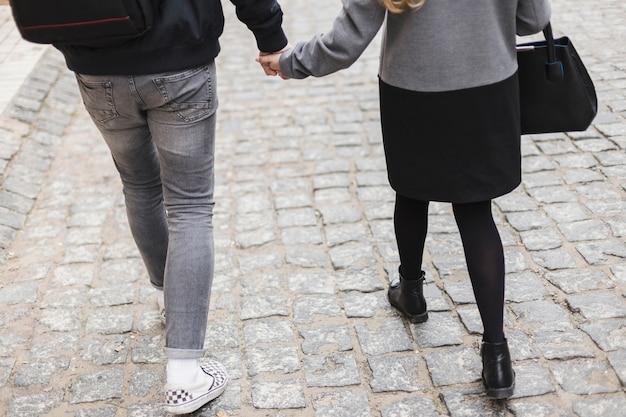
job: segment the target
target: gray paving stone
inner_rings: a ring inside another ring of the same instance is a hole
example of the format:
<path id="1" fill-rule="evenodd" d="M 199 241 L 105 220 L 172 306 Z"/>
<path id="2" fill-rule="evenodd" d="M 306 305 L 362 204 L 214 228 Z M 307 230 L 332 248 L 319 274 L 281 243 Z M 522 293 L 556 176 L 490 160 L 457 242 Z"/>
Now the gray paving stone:
<path id="1" fill-rule="evenodd" d="M 301 346 L 303 354 L 310 355 L 315 354 L 317 355 L 338 352 L 351 351 L 353 347 L 348 328 L 345 326 L 332 326 L 331 327 L 304 329 L 300 329 L 299 332 L 303 339 Z"/>
<path id="2" fill-rule="evenodd" d="M 512 227 L 519 232 L 549 227 L 553 225 L 550 220 L 544 213 L 536 211 L 526 211 L 524 212 L 511 212 L 506 214 L 506 218 Z"/>
<path id="3" fill-rule="evenodd" d="M 598 240 L 608 238 L 608 229 L 603 221 L 591 219 L 592 220 L 586 220 L 569 223 L 562 223 L 558 224 L 558 228 L 568 241 L 573 242 L 587 240 Z"/>
<path id="4" fill-rule="evenodd" d="M 381 220 L 387 220 L 392 219 L 393 215 L 394 208 L 394 204 L 391 202 L 377 202 L 365 205 L 364 211 L 365 217 L 368 221 Z"/>
<path id="5" fill-rule="evenodd" d="M 603 321 L 581 324 L 580 328 L 587 333 L 600 348 L 604 351 L 626 350 L 626 320 L 619 320 L 617 321 Z"/>
<path id="6" fill-rule="evenodd" d="M 306 402 L 303 388 L 299 380 L 294 379 L 279 381 L 262 381 L 254 383 L 251 391 L 253 406 L 260 409 L 297 409 L 306 407 Z"/>
<path id="7" fill-rule="evenodd" d="M 242 297 L 242 306 L 240 316 L 243 320 L 255 318 L 269 317 L 274 315 L 283 316 L 287 316 L 289 313 L 288 302 L 287 298 L 281 295 L 262 295 L 255 297 Z"/>
<path id="8" fill-rule="evenodd" d="M 482 369 L 482 362 L 475 350 L 471 348 L 463 346 L 440 349 L 424 355 L 433 383 L 436 387 L 458 384 L 462 384 L 474 382 L 480 380 L 480 376 Z"/>
<path id="9" fill-rule="evenodd" d="M 536 263 L 549 270 L 555 270 L 569 268 L 575 268 L 577 264 L 573 256 L 565 250 L 561 249 L 555 249 L 551 250 L 533 252 L 531 256 Z"/>
<path id="10" fill-rule="evenodd" d="M 587 319 L 601 319 L 626 317 L 626 305 L 622 298 L 617 296 L 612 293 L 602 292 L 595 292 L 591 293 L 578 295 L 571 295 L 567 297 L 567 301 L 570 307 L 573 311 L 578 312 Z"/>
<path id="11" fill-rule="evenodd" d="M 325 225 L 337 224 L 352 223 L 359 221 L 362 217 L 360 212 L 353 204 L 334 204 L 336 205 L 322 206 L 317 206 L 322 216 L 322 220 Z"/>
<path id="12" fill-rule="evenodd" d="M 317 219 L 314 211 L 310 208 L 296 208 L 294 209 L 287 209 L 278 211 L 278 224 L 280 228 L 299 226 L 313 226 L 317 224 Z"/>
<path id="13" fill-rule="evenodd" d="M 90 361 L 97 365 L 125 364 L 130 348 L 130 340 L 127 336 L 119 335 L 114 336 L 102 339 L 87 339 L 81 343 L 80 351 L 80 355 L 83 360 Z"/>
<path id="14" fill-rule="evenodd" d="M 102 287 L 95 288 L 92 292 L 91 299 L 92 304 L 98 307 L 123 305 L 130 304 L 135 300 L 136 292 L 132 284 L 127 284 L 125 285 L 121 285 Z"/>
<path id="15" fill-rule="evenodd" d="M 626 385 L 626 351 L 620 350 L 621 351 L 612 352 L 608 355 L 608 359 L 610 364 L 617 375 L 622 385 L 622 386 Z"/>
<path id="16" fill-rule="evenodd" d="M 428 417 L 441 417 L 442 415 L 438 413 L 435 404 L 433 400 L 429 398 L 418 398 L 412 397 L 410 398 L 402 399 L 384 407 L 381 412 L 382 417 L 411 417 L 415 416 Z"/>
<path id="17" fill-rule="evenodd" d="M 298 324 L 304 324 L 313 322 L 318 316 L 327 318 L 340 316 L 341 310 L 334 296 L 326 295 L 317 295 L 313 296 L 303 296 L 295 300 L 293 306 L 294 321 Z"/>
<path id="18" fill-rule="evenodd" d="M 15 385 L 19 387 L 27 387 L 33 385 L 38 385 L 49 386 L 51 377 L 58 371 L 64 371 L 68 369 L 70 364 L 70 358 L 56 358 L 50 358 L 46 361 L 41 361 L 30 363 L 20 364 L 15 375 Z"/>
<path id="19" fill-rule="evenodd" d="M 359 223 L 350 223 L 348 224 L 329 225 L 324 228 L 324 232 L 326 237 L 326 241 L 329 247 L 333 247 L 348 242 L 359 242 L 368 239 L 368 232 L 365 226 Z"/>
<path id="20" fill-rule="evenodd" d="M 563 245 L 560 235 L 556 232 L 554 228 L 548 227 L 544 228 L 536 229 L 520 232 L 520 236 L 524 245 L 527 249 L 532 251 L 543 250 L 548 250 L 558 248 Z"/>
<path id="21" fill-rule="evenodd" d="M 386 292 L 380 291 L 379 292 L 367 293 L 354 292 L 342 293 L 341 296 L 343 306 L 346 316 L 350 318 L 359 317 L 375 317 L 377 310 L 387 310 L 391 316 L 391 308 L 387 298 Z"/>
<path id="22" fill-rule="evenodd" d="M 370 384 L 373 392 L 387 392 L 404 391 L 408 392 L 423 391 L 428 387 L 424 384 L 428 377 L 425 375 L 421 375 L 419 367 L 421 361 L 419 356 L 415 355 L 410 356 L 396 357 L 385 356 L 373 357 L 368 357 L 368 362 L 373 374 Z"/>
<path id="23" fill-rule="evenodd" d="M 288 374 L 298 371 L 300 368 L 300 361 L 295 347 L 288 345 L 275 345 L 270 346 L 247 349 L 247 353 L 248 359 L 247 363 L 248 367 L 248 375 L 253 377 L 263 373 L 274 372 L 279 371 L 283 373 Z"/>
<path id="24" fill-rule="evenodd" d="M 604 265 L 610 263 L 611 259 L 617 258 L 626 259 L 626 246 L 623 242 L 616 240 L 604 240 L 600 241 L 586 242 L 576 245 L 576 248 L 589 264 L 594 265 Z"/>
<path id="25" fill-rule="evenodd" d="M 409 351 L 413 349 L 413 345 L 401 319 L 391 319 L 383 322 L 376 326 L 373 324 L 357 324 L 355 327 L 361 350 L 368 355 L 380 355 L 393 352 Z"/>
<path id="26" fill-rule="evenodd" d="M 112 406 L 108 406 L 100 408 L 92 409 L 82 409 L 77 411 L 74 415 L 74 417 L 114 417 L 117 411 L 117 408 Z"/>
<path id="27" fill-rule="evenodd" d="M 136 364 L 161 364 L 165 363 L 165 354 L 163 348 L 165 343 L 164 339 L 165 339 L 164 335 L 156 335 L 154 336 L 147 336 L 139 337 L 131 349 L 131 354 L 132 362 Z"/>
<path id="28" fill-rule="evenodd" d="M 542 403 L 533 401 L 519 400 L 509 402 L 509 407 L 516 417 L 525 417 L 548 416 L 553 416 L 560 415 L 554 405 L 549 403 L 547 399 L 545 403 Z"/>
<path id="29" fill-rule="evenodd" d="M 459 322 L 455 319 L 451 313 L 444 312 L 429 313 L 429 319 L 425 323 L 413 324 L 410 325 L 411 331 L 416 342 L 422 348 L 430 348 L 453 345 L 457 345 L 462 343 L 463 332 Z"/>
<path id="30" fill-rule="evenodd" d="M 0 359 L 0 388 L 6 385 L 13 370 L 16 360 L 12 358 L 7 358 L 5 359 Z"/>
<path id="31" fill-rule="evenodd" d="M 596 269 L 580 269 L 569 269 L 558 271 L 550 271 L 544 277 L 565 293 L 570 294 L 580 293 L 591 290 L 614 288 L 612 280 L 602 270 Z"/>
<path id="32" fill-rule="evenodd" d="M 93 402 L 103 400 L 108 400 L 116 398 L 122 398 L 122 390 L 124 375 L 123 369 L 114 368 L 108 370 L 82 375 L 78 377 L 71 387 L 69 395 L 69 403 L 72 404 Z"/>
<path id="33" fill-rule="evenodd" d="M 531 359 L 538 359 L 539 355 L 530 339 L 524 332 L 517 330 L 505 328 L 506 337 L 507 337 L 510 350 L 511 359 L 514 361 L 519 361 Z"/>
<path id="34" fill-rule="evenodd" d="M 35 282 L 27 282 L 25 283 L 9 284 L 0 288 L 0 304 L 5 304 L 9 305 L 25 303 L 34 303 L 37 299 L 38 284 Z"/>
<path id="35" fill-rule="evenodd" d="M 300 267 L 309 268 L 325 268 L 328 264 L 328 256 L 325 250 L 320 247 L 313 248 L 300 246 L 301 247 L 290 247 L 286 249 L 286 255 L 285 257 L 287 264 L 295 265 Z"/>
<path id="36" fill-rule="evenodd" d="M 130 382 L 129 392 L 132 396 L 139 397 L 147 397 L 153 390 L 162 388 L 163 379 L 161 374 L 147 369 L 139 369 L 132 374 Z"/>
<path id="37" fill-rule="evenodd" d="M 53 276 L 52 283 L 65 286 L 74 285 L 83 285 L 90 286 L 94 277 L 95 269 L 93 265 L 78 264 L 74 265 L 61 265 L 53 269 Z"/>
<path id="38" fill-rule="evenodd" d="M 344 203 L 352 201 L 352 195 L 349 189 L 344 187 L 339 188 L 331 188 L 316 190 L 314 193 L 314 199 L 316 204 L 321 205 Z"/>
<path id="39" fill-rule="evenodd" d="M 131 310 L 108 309 L 108 308 L 95 311 L 87 316 L 86 329 L 88 333 L 119 334 L 129 332 L 132 330 L 134 315 Z"/>
<path id="40" fill-rule="evenodd" d="M 208 351 L 213 351 L 225 349 L 236 348 L 240 347 L 240 330 L 238 322 L 230 321 L 219 321 L 217 322 L 209 321 L 206 331 L 205 340 L 205 349 Z"/>
<path id="41" fill-rule="evenodd" d="M 247 344 L 251 344 L 285 342 L 289 342 L 294 340 L 294 330 L 291 322 L 283 319 L 271 318 L 249 321 L 244 322 L 244 337 Z"/>
<path id="42" fill-rule="evenodd" d="M 534 188 L 528 189 L 528 193 L 536 200 L 541 203 L 549 204 L 554 203 L 558 203 L 577 202 L 578 200 L 576 194 L 569 190 L 561 186 L 552 186 L 550 187 L 546 187 Z"/>
<path id="43" fill-rule="evenodd" d="M 452 417 L 498 417 L 504 415 L 506 411 L 505 404 L 495 401 L 485 401 L 480 395 L 476 395 L 482 392 L 477 389 L 466 388 L 468 389 L 453 389 L 442 392 L 441 396 Z"/>
<path id="44" fill-rule="evenodd" d="M 586 342 L 585 334 L 578 330 L 573 329 L 562 331 L 537 331 L 532 335 L 539 349 L 545 358 L 551 360 L 557 359 L 562 360 L 566 360 L 578 358 L 593 358 L 596 354 L 595 350 Z"/>
<path id="45" fill-rule="evenodd" d="M 349 268 L 335 272 L 335 280 L 338 289 L 342 291 L 350 291 L 373 292 L 385 289 L 384 279 L 381 273 L 375 269 L 369 268 L 365 268 L 351 269 Z"/>
<path id="46" fill-rule="evenodd" d="M 340 387 L 352 385 L 359 385 L 361 381 L 356 361 L 352 354 L 339 354 L 324 356 L 312 356 L 304 358 L 304 365 L 306 385 L 309 387 Z"/>
<path id="47" fill-rule="evenodd" d="M 323 393 L 315 396 L 312 401 L 315 411 L 315 417 L 371 417 L 371 410 L 368 403 L 367 393 L 360 391 L 333 391 L 335 392 Z"/>
<path id="48" fill-rule="evenodd" d="M 443 292 L 436 285 L 431 283 L 423 286 L 423 291 L 424 295 L 427 305 L 428 310 L 434 312 L 450 311 L 451 308 L 446 299 Z"/>
<path id="49" fill-rule="evenodd" d="M 317 271 L 315 272 L 305 272 L 292 274 L 288 276 L 288 283 L 290 291 L 295 294 L 335 294 L 335 280 L 331 275 L 324 271 Z"/>
<path id="50" fill-rule="evenodd" d="M 277 236 L 274 230 L 270 227 L 266 227 L 252 231 L 245 232 L 241 232 L 237 233 L 236 238 L 237 247 L 245 249 L 258 246 L 262 246 L 267 244 L 276 240 Z"/>
<path id="51" fill-rule="evenodd" d="M 587 220 L 589 216 L 582 205 L 578 203 L 555 203 L 553 204 L 548 204 L 543 207 L 544 211 L 557 223 L 569 223 L 583 220 Z"/>
<path id="52" fill-rule="evenodd" d="M 465 304 L 472 304 L 476 302 L 474 296 L 471 282 L 468 280 L 461 281 L 445 281 L 444 285 L 445 291 L 452 300 L 456 305 Z"/>
<path id="53" fill-rule="evenodd" d="M 51 391 L 53 392 L 20 396 L 16 396 L 10 399 L 7 408 L 7 415 L 25 417 L 38 417 L 43 414 L 48 413 L 59 405 L 63 398 L 63 391 Z"/>
<path id="54" fill-rule="evenodd" d="M 273 273 L 257 273 L 253 274 L 247 274 L 237 278 L 241 286 L 241 296 L 251 296 L 269 294 L 274 294 L 281 291 L 287 287 L 287 277 L 284 275 Z M 216 280 L 219 280 L 219 275 L 214 278 L 214 287 Z"/>
<path id="55" fill-rule="evenodd" d="M 47 309 L 42 311 L 41 317 L 39 323 L 45 326 L 48 331 L 59 332 L 65 332 L 81 329 L 82 316 L 78 311 L 58 309 Z"/>
<path id="56" fill-rule="evenodd" d="M 372 267 L 375 263 L 375 257 L 373 248 L 369 243 L 359 242 L 354 243 L 350 242 L 330 249 L 329 253 L 333 267 L 336 269 L 355 267 Z"/>
<path id="57" fill-rule="evenodd" d="M 580 416 L 609 416 L 622 417 L 626 416 L 626 399 L 623 395 L 619 396 L 606 398 L 598 398 L 581 400 L 573 402 L 573 409 L 576 414 Z"/>
<path id="58" fill-rule="evenodd" d="M 323 237 L 320 229 L 312 226 L 306 227 L 296 227 L 284 228 L 280 230 L 280 236 L 283 244 L 287 246 L 298 245 L 318 245 L 323 243 Z"/>
<path id="59" fill-rule="evenodd" d="M 623 214 L 626 210 L 626 202 L 621 200 L 611 201 L 597 200 L 595 201 L 589 201 L 585 202 L 585 206 L 594 214 L 599 217 L 607 218 L 619 216 Z"/>
<path id="60" fill-rule="evenodd" d="M 567 392 L 580 395 L 584 395 L 614 392 L 620 390 L 617 377 L 613 371 L 606 363 L 588 359 L 575 362 L 569 361 L 551 364 L 550 369 L 554 377 L 563 389 Z"/>
<path id="61" fill-rule="evenodd" d="M 573 326 L 569 318 L 568 312 L 560 306 L 548 300 L 537 300 L 511 305 L 511 309 L 516 315 L 518 320 L 522 320 L 537 330 L 552 330 L 559 331 L 572 329 Z"/>
<path id="62" fill-rule="evenodd" d="M 548 295 L 542 282 L 535 273 L 529 272 L 522 272 L 520 273 L 511 273 L 506 275 L 505 298 L 508 301 L 518 303 L 526 301 L 539 300 Z"/>

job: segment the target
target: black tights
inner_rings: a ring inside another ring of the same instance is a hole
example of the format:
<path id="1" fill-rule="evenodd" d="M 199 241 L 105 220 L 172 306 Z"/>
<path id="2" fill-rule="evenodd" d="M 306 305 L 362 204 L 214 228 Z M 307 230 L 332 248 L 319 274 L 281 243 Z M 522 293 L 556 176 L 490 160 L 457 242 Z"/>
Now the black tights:
<path id="1" fill-rule="evenodd" d="M 504 253 L 499 233 L 493 220 L 491 209 L 491 200 L 465 204 L 453 204 L 453 211 L 463 245 L 468 271 L 484 329 L 483 340 L 494 343 L 504 341 L 503 324 L 504 292 Z M 415 200 L 396 194 L 394 225 L 401 264 L 401 274 L 406 279 L 415 279 L 421 275 L 423 253 L 428 225 L 428 201 Z"/>

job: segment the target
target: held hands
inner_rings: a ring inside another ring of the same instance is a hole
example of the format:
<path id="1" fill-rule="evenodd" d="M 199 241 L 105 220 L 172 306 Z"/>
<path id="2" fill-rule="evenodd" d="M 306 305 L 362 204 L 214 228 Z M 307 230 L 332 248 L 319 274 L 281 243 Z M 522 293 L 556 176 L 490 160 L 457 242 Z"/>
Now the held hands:
<path id="1" fill-rule="evenodd" d="M 278 75 L 283 79 L 289 79 L 289 77 L 284 76 L 281 71 L 279 61 L 282 53 L 294 47 L 290 44 L 287 44 L 284 48 L 279 51 L 272 53 L 260 52 L 258 57 L 255 61 L 259 62 L 264 71 L 266 75 L 270 76 L 274 76 Z"/>

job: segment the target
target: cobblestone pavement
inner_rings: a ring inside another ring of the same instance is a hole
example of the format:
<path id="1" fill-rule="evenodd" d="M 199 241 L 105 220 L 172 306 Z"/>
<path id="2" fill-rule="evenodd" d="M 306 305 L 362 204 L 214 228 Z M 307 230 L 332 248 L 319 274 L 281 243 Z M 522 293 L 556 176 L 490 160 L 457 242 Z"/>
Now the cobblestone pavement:
<path id="1" fill-rule="evenodd" d="M 206 345 L 207 355 L 224 362 L 232 379 L 224 395 L 195 416 L 250 417 L 579 416 L 626 416 L 626 197 L 626 5 L 616 0 L 596 2 L 554 0 L 554 31 L 570 35 L 589 68 L 598 90 L 602 110 L 588 132 L 523 137 L 524 183 L 513 193 L 496 201 L 493 206 L 505 244 L 508 270 L 506 324 L 518 379 L 515 397 L 501 402 L 486 399 L 481 385 L 478 343 L 481 326 L 465 269 L 461 245 L 448 204 L 433 204 L 425 263 L 430 321 L 411 325 L 390 309 L 385 296 L 388 280 L 395 278 L 398 262 L 391 219 L 393 196 L 387 184 L 380 136 L 377 94 L 377 40 L 353 68 L 326 78 L 289 82 L 263 76 L 256 63 L 253 37 L 234 18 L 232 5 L 225 3 L 229 19 L 218 64 L 220 104 L 217 151 L 216 274 Z M 153 292 L 127 228 L 119 181 L 105 147 L 81 106 L 73 78 L 56 51 L 49 49 L 0 119 L 0 256 L 0 416 L 136 417 L 166 415 L 161 406 L 164 363 L 163 336 Z M 338 0 L 285 0 L 286 29 L 293 42 L 328 28 L 340 6 Z"/>

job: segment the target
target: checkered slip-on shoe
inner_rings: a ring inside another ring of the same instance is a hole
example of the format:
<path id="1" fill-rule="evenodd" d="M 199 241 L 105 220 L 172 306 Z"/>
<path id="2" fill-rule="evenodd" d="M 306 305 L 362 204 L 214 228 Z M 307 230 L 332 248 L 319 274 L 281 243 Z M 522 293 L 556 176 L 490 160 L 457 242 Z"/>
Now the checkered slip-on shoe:
<path id="1" fill-rule="evenodd" d="M 192 385 L 186 386 L 170 384 L 165 384 L 165 410 L 172 414 L 188 414 L 198 409 L 223 393 L 228 382 L 228 378 L 224 368 L 219 362 L 212 360 L 204 360 L 200 366 L 203 373 L 212 377 L 212 379 L 203 375 L 201 381 Z"/>

